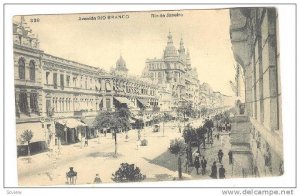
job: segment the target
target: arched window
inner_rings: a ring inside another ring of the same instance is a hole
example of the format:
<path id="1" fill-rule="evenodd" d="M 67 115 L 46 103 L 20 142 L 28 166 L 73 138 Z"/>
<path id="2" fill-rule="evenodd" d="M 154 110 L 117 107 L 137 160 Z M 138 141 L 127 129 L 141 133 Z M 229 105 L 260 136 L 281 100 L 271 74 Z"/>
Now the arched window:
<path id="1" fill-rule="evenodd" d="M 19 70 L 19 78 L 21 79 L 25 79 L 25 62 L 24 58 L 21 57 L 18 62 Z"/>
<path id="2" fill-rule="evenodd" d="M 31 81 L 35 81 L 35 63 L 32 59 L 29 64 L 30 74 L 30 79 Z"/>

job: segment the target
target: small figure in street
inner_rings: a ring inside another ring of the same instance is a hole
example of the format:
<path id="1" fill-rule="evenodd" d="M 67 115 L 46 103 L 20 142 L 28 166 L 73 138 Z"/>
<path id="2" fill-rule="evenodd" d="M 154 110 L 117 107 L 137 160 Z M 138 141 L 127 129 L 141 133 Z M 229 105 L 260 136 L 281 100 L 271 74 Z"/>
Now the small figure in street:
<path id="1" fill-rule="evenodd" d="M 233 155 L 231 149 L 228 154 L 229 158 L 229 164 L 232 164 L 233 160 Z"/>
<path id="2" fill-rule="evenodd" d="M 138 130 L 138 140 L 141 140 L 141 130 Z"/>
<path id="3" fill-rule="evenodd" d="M 206 172 L 207 161 L 203 155 L 203 157 L 201 161 L 201 165 L 202 169 L 201 172 L 203 176 Z"/>
<path id="4" fill-rule="evenodd" d="M 217 179 L 217 170 L 216 161 L 214 161 L 212 167 L 211 168 L 211 172 L 210 177 L 214 179 Z"/>
<path id="5" fill-rule="evenodd" d="M 199 175 L 200 161 L 200 160 L 199 156 L 196 156 L 194 162 L 194 166 L 196 169 L 197 175 Z"/>
<path id="6" fill-rule="evenodd" d="M 224 179 L 225 177 L 225 169 L 222 164 L 221 167 L 219 169 L 219 177 L 220 179 Z"/>
<path id="7" fill-rule="evenodd" d="M 182 126 L 178 125 L 179 131 L 180 134 L 181 132 L 181 127 Z"/>
<path id="8" fill-rule="evenodd" d="M 218 157 L 219 163 L 222 163 L 222 159 L 224 154 L 222 150 L 220 149 L 218 152 Z"/>
<path id="9" fill-rule="evenodd" d="M 102 182 L 99 176 L 99 174 L 96 174 L 96 177 L 94 179 L 94 184 L 98 184 Z"/>
<path id="10" fill-rule="evenodd" d="M 218 142 L 220 138 L 220 134 L 218 132 L 216 135 Z"/>
<path id="11" fill-rule="evenodd" d="M 88 146 L 88 140 L 86 136 L 85 141 L 84 147 L 87 146 Z"/>
<path id="12" fill-rule="evenodd" d="M 185 172 L 189 174 L 190 173 L 189 168 L 189 163 L 187 155 L 184 160 L 184 164 Z"/>
<path id="13" fill-rule="evenodd" d="M 136 143 L 137 151 L 139 148 L 140 144 L 140 140 L 137 140 Z"/>

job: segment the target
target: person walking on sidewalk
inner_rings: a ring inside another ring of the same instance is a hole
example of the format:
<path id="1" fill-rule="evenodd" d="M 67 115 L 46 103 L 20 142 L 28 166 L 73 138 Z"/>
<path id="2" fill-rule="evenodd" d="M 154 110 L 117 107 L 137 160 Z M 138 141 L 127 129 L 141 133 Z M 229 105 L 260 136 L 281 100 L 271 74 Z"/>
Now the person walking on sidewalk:
<path id="1" fill-rule="evenodd" d="M 212 167 L 211 168 L 211 172 L 210 177 L 214 179 L 217 179 L 217 170 L 216 161 L 214 161 Z"/>
<path id="2" fill-rule="evenodd" d="M 228 154 L 229 158 L 229 164 L 232 164 L 233 160 L 233 155 L 231 149 Z"/>
<path id="3" fill-rule="evenodd" d="M 225 172 L 226 172 L 224 167 L 223 166 L 222 164 L 221 167 L 219 169 L 219 177 L 220 179 L 224 179 L 225 177 Z"/>
<path id="4" fill-rule="evenodd" d="M 222 163 L 222 159 L 224 154 L 222 150 L 221 149 L 218 151 L 218 155 L 219 163 Z"/>
<path id="5" fill-rule="evenodd" d="M 194 163 L 194 167 L 196 168 L 197 175 L 199 175 L 200 161 L 200 159 L 198 155 L 195 157 Z"/>
<path id="6" fill-rule="evenodd" d="M 203 155 L 203 157 L 201 161 L 201 165 L 202 169 L 201 172 L 203 176 L 206 172 L 207 161 Z"/>

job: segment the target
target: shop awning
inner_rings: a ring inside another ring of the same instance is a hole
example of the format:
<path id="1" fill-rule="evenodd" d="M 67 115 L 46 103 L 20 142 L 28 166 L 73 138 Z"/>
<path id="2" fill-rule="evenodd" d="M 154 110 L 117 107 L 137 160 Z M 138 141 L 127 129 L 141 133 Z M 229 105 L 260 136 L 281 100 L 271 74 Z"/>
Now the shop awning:
<path id="1" fill-rule="evenodd" d="M 96 126 L 95 122 L 95 118 L 89 118 L 82 120 L 88 127 L 92 127 L 91 128 Z"/>
<path id="2" fill-rule="evenodd" d="M 121 103 L 126 103 L 124 104 L 130 105 L 131 103 L 131 101 L 125 97 L 114 97 L 115 99 Z"/>
<path id="3" fill-rule="evenodd" d="M 61 120 L 57 120 L 56 123 L 58 123 L 62 125 L 64 125 L 69 128 L 74 128 L 82 126 L 87 126 L 87 125 L 83 123 L 76 119 L 59 119 Z"/>
<path id="4" fill-rule="evenodd" d="M 148 101 L 145 99 L 137 99 L 143 106 L 147 106 L 148 105 Z"/>
<path id="5" fill-rule="evenodd" d="M 33 133 L 33 137 L 30 142 L 32 143 L 35 142 L 41 141 L 45 141 L 46 133 L 45 131 L 49 131 L 47 130 L 42 128 L 42 124 L 40 123 L 24 123 L 20 124 L 16 124 L 16 131 L 17 145 L 27 145 L 27 142 L 23 143 L 22 139 L 21 138 L 22 133 L 26 130 L 31 130 Z"/>
<path id="6" fill-rule="evenodd" d="M 131 118 L 129 119 L 130 123 L 135 123 L 137 121 Z"/>

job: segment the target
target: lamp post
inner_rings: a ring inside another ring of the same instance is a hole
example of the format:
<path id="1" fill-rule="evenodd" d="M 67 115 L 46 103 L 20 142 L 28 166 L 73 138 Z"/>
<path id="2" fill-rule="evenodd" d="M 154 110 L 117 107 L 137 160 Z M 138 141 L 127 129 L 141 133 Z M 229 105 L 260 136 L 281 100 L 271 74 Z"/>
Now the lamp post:
<path id="1" fill-rule="evenodd" d="M 115 128 L 114 132 L 115 146 L 115 156 L 117 156 L 117 132 Z"/>

